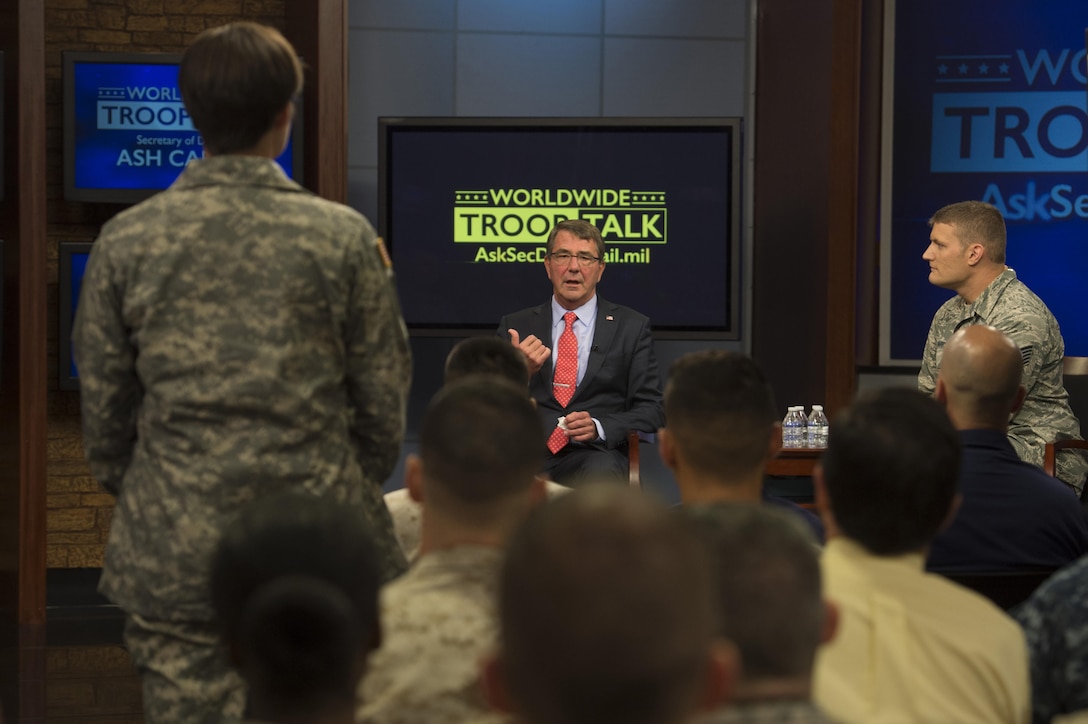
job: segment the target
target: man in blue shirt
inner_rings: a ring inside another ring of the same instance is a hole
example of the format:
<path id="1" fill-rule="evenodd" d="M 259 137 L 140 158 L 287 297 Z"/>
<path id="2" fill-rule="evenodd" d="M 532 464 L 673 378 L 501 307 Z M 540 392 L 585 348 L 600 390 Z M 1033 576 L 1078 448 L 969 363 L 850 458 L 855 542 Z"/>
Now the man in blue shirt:
<path id="1" fill-rule="evenodd" d="M 1008 571 L 1041 568 L 1057 568 L 1088 552 L 1088 526 L 1072 488 L 1020 459 L 1007 437 L 1008 420 L 1019 408 L 1026 394 L 1021 382 L 1023 364 L 1020 350 L 1011 338 L 993 326 L 971 325 L 958 330 L 946 344 L 935 392 L 936 399 L 944 404 L 964 443 L 959 489 L 963 501 L 949 528 L 934 540 L 926 567 L 936 571 Z"/>

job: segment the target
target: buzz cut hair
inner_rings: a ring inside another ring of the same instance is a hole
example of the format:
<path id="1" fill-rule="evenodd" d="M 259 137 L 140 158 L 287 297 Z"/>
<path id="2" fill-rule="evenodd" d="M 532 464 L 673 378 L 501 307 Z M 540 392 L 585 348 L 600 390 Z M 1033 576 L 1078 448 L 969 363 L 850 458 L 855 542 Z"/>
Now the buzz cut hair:
<path id="1" fill-rule="evenodd" d="M 964 246 L 977 243 L 983 246 L 990 261 L 997 264 L 1005 264 L 1007 238 L 1005 222 L 1001 212 L 994 206 L 988 203 L 973 200 L 954 203 L 940 209 L 929 219 L 929 226 L 939 223 L 954 226 L 956 235 Z"/>

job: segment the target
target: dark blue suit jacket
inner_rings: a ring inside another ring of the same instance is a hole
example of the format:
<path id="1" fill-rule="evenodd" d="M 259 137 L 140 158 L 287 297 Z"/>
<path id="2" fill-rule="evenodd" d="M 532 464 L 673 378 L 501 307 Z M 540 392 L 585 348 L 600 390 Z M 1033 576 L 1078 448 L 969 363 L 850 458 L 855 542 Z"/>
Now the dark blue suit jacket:
<path id="1" fill-rule="evenodd" d="M 530 381 L 530 394 L 536 400 L 545 430 L 549 432 L 554 429 L 558 417 L 570 412 L 585 411 L 600 421 L 606 440 L 593 446 L 612 448 L 625 444 L 628 429 L 652 433 L 664 425 L 661 386 L 648 317 L 629 308 L 608 302 L 598 295 L 596 324 L 585 375 L 567 406 L 561 406 L 552 394 L 554 352 Z M 508 329 L 516 329 L 522 339 L 534 334 L 547 346 L 552 347 L 552 314 L 550 300 L 545 304 L 503 316 L 497 334 L 509 340 Z"/>
<path id="2" fill-rule="evenodd" d="M 1088 552 L 1088 528 L 1078 499 L 1070 487 L 1020 459 L 1004 434 L 991 430 L 960 431 L 963 449 L 959 489 L 964 501 L 950 527 L 935 539 L 929 555 L 926 568 L 938 571 L 1004 571 L 1060 567 Z"/>

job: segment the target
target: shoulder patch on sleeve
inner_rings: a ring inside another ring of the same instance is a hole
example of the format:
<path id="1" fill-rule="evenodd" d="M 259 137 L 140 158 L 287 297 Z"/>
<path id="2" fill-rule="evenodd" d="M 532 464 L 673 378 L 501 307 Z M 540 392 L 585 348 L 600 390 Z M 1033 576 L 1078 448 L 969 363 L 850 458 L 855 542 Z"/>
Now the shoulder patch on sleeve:
<path id="1" fill-rule="evenodd" d="M 392 269 L 392 262 L 383 239 L 380 237 L 376 237 L 374 243 L 386 269 Z"/>
<path id="2" fill-rule="evenodd" d="M 1027 345 L 1029 346 L 1021 347 L 1020 349 L 1022 360 L 1023 365 L 1028 365 L 1032 357 L 1033 349 L 1033 345 Z"/>

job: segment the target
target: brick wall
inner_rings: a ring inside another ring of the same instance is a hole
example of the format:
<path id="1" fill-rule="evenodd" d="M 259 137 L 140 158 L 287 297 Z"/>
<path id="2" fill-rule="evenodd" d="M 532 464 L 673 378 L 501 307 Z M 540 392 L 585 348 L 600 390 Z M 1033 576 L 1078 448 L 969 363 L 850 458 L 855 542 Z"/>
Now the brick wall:
<path id="1" fill-rule="evenodd" d="M 55 568 L 100 567 L 113 507 L 113 498 L 103 492 L 90 473 L 83 459 L 78 392 L 57 390 L 58 352 L 58 243 L 62 241 L 94 241 L 102 224 L 124 207 L 116 205 L 67 202 L 62 200 L 63 178 L 62 91 L 62 51 L 100 51 L 181 52 L 200 30 L 243 18 L 283 28 L 284 0 L 45 0 L 46 37 L 48 237 L 49 280 L 48 299 L 49 409 L 48 413 L 47 566 Z"/>
<path id="2" fill-rule="evenodd" d="M 90 721 L 113 724 L 143 724 L 141 683 L 126 650 L 119 645 L 98 646 L 49 647 L 46 653 L 46 669 L 49 693 L 45 712 L 47 721 L 56 724 L 67 722 L 74 724 Z"/>

